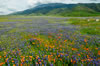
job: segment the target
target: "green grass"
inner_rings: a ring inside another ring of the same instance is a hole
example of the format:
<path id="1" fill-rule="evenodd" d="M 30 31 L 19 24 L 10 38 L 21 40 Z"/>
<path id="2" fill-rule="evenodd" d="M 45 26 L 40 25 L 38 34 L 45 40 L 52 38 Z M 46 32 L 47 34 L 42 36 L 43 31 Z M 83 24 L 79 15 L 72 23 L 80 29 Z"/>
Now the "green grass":
<path id="1" fill-rule="evenodd" d="M 26 16 L 3 16 L 1 17 L 0 15 L 0 22 L 23 22 L 32 21 L 32 19 L 13 19 L 17 17 L 20 18 L 24 18 Z"/>
<path id="2" fill-rule="evenodd" d="M 80 30 L 81 33 L 84 34 L 96 35 L 100 35 L 100 21 L 96 21 L 95 19 L 89 19 L 89 22 L 88 19 L 69 19 L 69 24 L 75 25 L 79 26 Z"/>

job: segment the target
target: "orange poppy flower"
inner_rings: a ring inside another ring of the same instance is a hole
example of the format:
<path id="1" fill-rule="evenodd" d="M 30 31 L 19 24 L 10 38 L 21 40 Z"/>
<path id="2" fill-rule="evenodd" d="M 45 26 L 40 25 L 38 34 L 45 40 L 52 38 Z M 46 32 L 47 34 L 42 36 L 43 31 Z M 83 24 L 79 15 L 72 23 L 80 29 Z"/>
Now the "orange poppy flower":
<path id="1" fill-rule="evenodd" d="M 0 66 L 3 66 L 1 65 L 5 64 L 5 62 L 1 62 L 3 63 L 0 63 Z"/>
<path id="2" fill-rule="evenodd" d="M 71 58 L 71 63 L 73 61 Z"/>
<path id="3" fill-rule="evenodd" d="M 80 60 L 83 62 L 84 62 L 84 60 Z"/>
<path id="4" fill-rule="evenodd" d="M 0 58 L 2 57 L 1 55 Z"/>
<path id="5" fill-rule="evenodd" d="M 36 43 L 32 42 L 33 45 Z"/>
<path id="6" fill-rule="evenodd" d="M 6 58 L 6 56 L 3 57 Z"/>
<path id="7" fill-rule="evenodd" d="M 72 52 L 74 50 L 77 50 L 77 48 L 72 48 Z"/>
<path id="8" fill-rule="evenodd" d="M 25 58 L 21 59 L 21 63 L 22 62 L 26 61 L 23 59 Z"/>
<path id="9" fill-rule="evenodd" d="M 62 61 L 61 57 L 60 60 L 61 61 Z"/>
<path id="10" fill-rule="evenodd" d="M 38 63 L 41 64 L 41 62 Z"/>
<path id="11" fill-rule="evenodd" d="M 94 48 L 97 50 L 98 50 L 98 48 Z"/>
<path id="12" fill-rule="evenodd" d="M 87 55 L 87 58 L 89 58 L 89 55 Z"/>
<path id="13" fill-rule="evenodd" d="M 81 56 L 79 53 L 78 56 Z"/>
<path id="14" fill-rule="evenodd" d="M 42 62 L 44 61 L 42 60 L 41 60 Z"/>
<path id="15" fill-rule="evenodd" d="M 84 42 L 87 42 L 86 38 L 85 40 L 84 38 Z"/>
<path id="16" fill-rule="evenodd" d="M 31 58 L 32 58 L 32 56 L 28 56 Z"/>
<path id="17" fill-rule="evenodd" d="M 14 63 L 13 66 L 16 66 Z"/>
<path id="18" fill-rule="evenodd" d="M 74 64 L 77 62 L 74 60 L 73 63 Z"/>
<path id="19" fill-rule="evenodd" d="M 90 49 L 88 48 L 84 48 L 84 50 L 88 51 Z"/>
<path id="20" fill-rule="evenodd" d="M 59 50 L 62 51 L 62 49 Z"/>
<path id="21" fill-rule="evenodd" d="M 37 60 L 39 56 L 36 56 L 36 58 Z"/>
<path id="22" fill-rule="evenodd" d="M 60 57 L 60 55 L 57 56 Z"/>
<path id="23" fill-rule="evenodd" d="M 64 40 L 64 42 L 67 42 L 67 40 Z"/>
<path id="24" fill-rule="evenodd" d="M 58 38 L 60 39 L 62 37 L 59 36 Z"/>
<path id="25" fill-rule="evenodd" d="M 20 65 L 21 66 L 23 66 L 22 62 Z"/>
<path id="26" fill-rule="evenodd" d="M 55 64 L 55 60 L 54 58 L 54 62 Z"/>
<path id="27" fill-rule="evenodd" d="M 5 62 L 7 62 L 8 58 L 6 58 Z"/>
<path id="28" fill-rule="evenodd" d="M 100 55 L 100 49 L 98 52 L 98 55 Z"/>
<path id="29" fill-rule="evenodd" d="M 14 61 L 11 62 L 14 63 Z"/>

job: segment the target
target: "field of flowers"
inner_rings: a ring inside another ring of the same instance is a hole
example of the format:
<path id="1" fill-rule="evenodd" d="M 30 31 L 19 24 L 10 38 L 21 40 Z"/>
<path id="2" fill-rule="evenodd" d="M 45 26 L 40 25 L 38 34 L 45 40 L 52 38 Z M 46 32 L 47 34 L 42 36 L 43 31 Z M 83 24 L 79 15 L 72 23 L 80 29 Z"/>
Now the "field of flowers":
<path id="1" fill-rule="evenodd" d="M 100 66 L 100 31 L 98 31 L 100 27 L 100 21 L 97 21 L 97 22 L 94 20 L 87 21 L 87 19 L 81 19 L 83 18 L 77 19 L 62 18 L 52 17 L 35 17 L 29 16 L 27 17 L 21 16 L 13 17 L 0 17 L 0 56 L 0 66 Z M 84 31 L 84 27 L 88 29 L 89 30 L 90 28 L 94 30 L 92 31 Z M 90 33 L 94 31 L 99 33 Z M 83 23 L 80 23 L 81 22 Z M 96 28 L 98 29 L 95 29 Z"/>

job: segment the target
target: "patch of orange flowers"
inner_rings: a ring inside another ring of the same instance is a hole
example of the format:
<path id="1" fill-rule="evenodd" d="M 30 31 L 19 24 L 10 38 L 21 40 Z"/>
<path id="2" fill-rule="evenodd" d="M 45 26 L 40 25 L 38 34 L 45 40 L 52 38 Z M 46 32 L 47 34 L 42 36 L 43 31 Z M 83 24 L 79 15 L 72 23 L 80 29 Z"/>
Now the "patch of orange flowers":
<path id="1" fill-rule="evenodd" d="M 84 50 L 88 51 L 90 49 L 88 48 L 84 48 Z"/>
<path id="2" fill-rule="evenodd" d="M 4 64 L 5 64 L 5 62 L 1 62 L 0 65 L 1 66 Z"/>
<path id="3" fill-rule="evenodd" d="M 79 49 L 76 48 L 72 48 L 72 51 L 77 50 Z"/>
<path id="4" fill-rule="evenodd" d="M 100 55 L 100 49 L 98 52 L 98 55 Z"/>

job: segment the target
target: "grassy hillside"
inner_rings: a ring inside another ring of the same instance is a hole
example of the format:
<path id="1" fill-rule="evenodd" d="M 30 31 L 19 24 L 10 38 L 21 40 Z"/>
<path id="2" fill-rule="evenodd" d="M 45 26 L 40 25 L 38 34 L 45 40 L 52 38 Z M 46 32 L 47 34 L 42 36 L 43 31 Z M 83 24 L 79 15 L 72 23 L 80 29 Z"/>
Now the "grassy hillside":
<path id="1" fill-rule="evenodd" d="M 34 8 L 28 9 L 24 11 L 15 13 L 13 14 L 18 15 L 46 15 L 61 16 L 100 16 L 100 4 L 99 3 L 97 4 L 92 3 L 82 4 L 66 4 L 56 3 L 52 3 L 50 4 L 44 4 L 37 6 Z"/>

